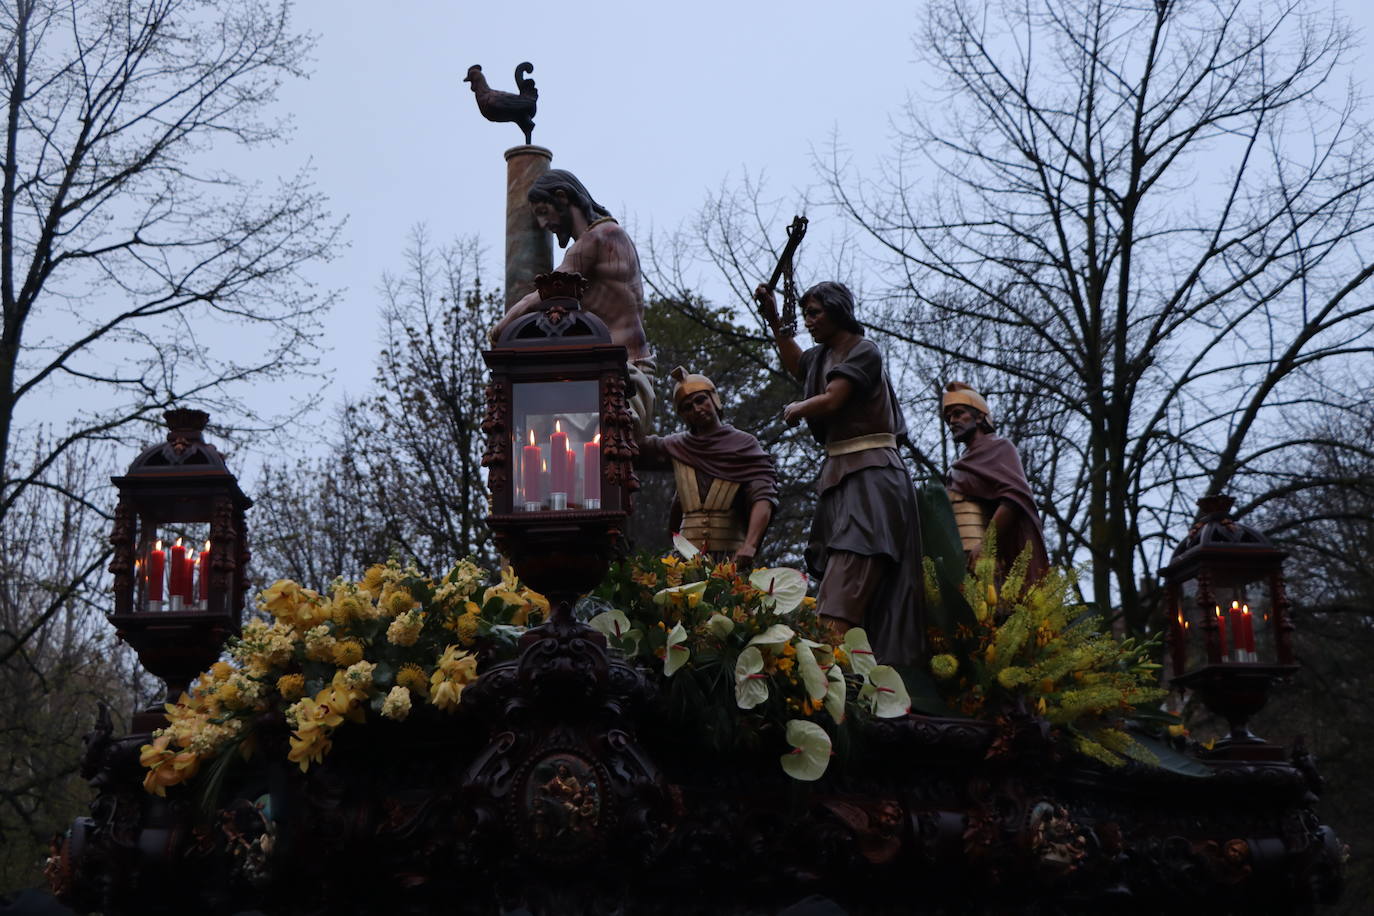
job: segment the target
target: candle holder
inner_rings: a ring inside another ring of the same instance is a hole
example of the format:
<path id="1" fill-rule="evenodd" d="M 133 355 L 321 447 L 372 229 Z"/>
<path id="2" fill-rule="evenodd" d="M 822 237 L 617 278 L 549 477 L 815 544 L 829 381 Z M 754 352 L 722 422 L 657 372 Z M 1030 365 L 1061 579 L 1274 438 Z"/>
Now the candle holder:
<path id="1" fill-rule="evenodd" d="M 1286 555 L 1260 532 L 1229 517 L 1235 500 L 1225 495 L 1211 495 L 1198 500 L 1200 513 L 1161 574 L 1165 581 L 1169 660 L 1174 687 L 1195 692 L 1207 708 L 1228 720 L 1231 732 L 1214 746 L 1214 756 L 1242 759 L 1281 759 L 1287 749 L 1266 742 L 1248 729 L 1248 720 L 1264 706 L 1272 687 L 1297 672 L 1292 647 L 1292 627 L 1281 564 Z"/>
<path id="2" fill-rule="evenodd" d="M 113 533 L 114 612 L 108 618 L 120 638 L 132 646 L 146 669 L 167 684 L 166 702 L 175 702 L 194 677 L 218 659 L 227 638 L 240 632 L 246 582 L 244 572 L 249 559 L 245 514 L 251 504 L 228 469 L 220 452 L 202 437 L 210 416 L 203 411 L 180 409 L 163 414 L 168 430 L 166 441 L 146 449 L 135 459 L 124 476 L 111 478 L 119 493 Z M 163 721 L 161 700 L 134 719 L 135 731 L 149 731 Z M 210 536 L 202 543 L 184 543 L 174 532 L 197 526 L 205 528 Z"/>
<path id="3" fill-rule="evenodd" d="M 498 546 L 522 580 L 549 598 L 555 619 L 570 618 L 571 603 L 601 582 L 614 552 L 619 549 L 638 483 L 632 464 L 638 449 L 628 397 L 627 351 L 612 342 L 608 328 L 598 317 L 581 309 L 579 298 L 588 284 L 579 274 L 556 272 L 536 277 L 542 307 L 512 322 L 483 356 L 490 370 L 484 430 L 488 444 L 481 463 L 487 469 L 492 511 L 487 520 Z"/>

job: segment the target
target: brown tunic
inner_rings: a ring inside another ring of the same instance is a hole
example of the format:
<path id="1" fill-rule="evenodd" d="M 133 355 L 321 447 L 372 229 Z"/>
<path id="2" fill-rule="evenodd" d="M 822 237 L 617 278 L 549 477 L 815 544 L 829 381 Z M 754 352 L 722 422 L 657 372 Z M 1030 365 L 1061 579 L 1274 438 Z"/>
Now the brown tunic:
<path id="1" fill-rule="evenodd" d="M 919 523 L 913 485 L 903 462 L 894 447 L 878 447 L 825 458 L 817 482 L 819 498 L 805 557 L 812 574 L 822 577 L 821 612 L 849 620 L 866 628 L 879 661 L 891 664 L 916 664 L 922 661 L 924 644 Z M 852 395 L 835 416 L 807 420 L 812 434 L 823 446 L 874 434 L 905 435 L 906 426 L 876 345 L 861 337 L 847 353 L 837 354 L 824 347 L 814 347 L 802 353 L 801 364 L 807 398 L 822 393 L 831 379 L 844 377 L 853 387 Z M 841 564 L 846 576 L 875 577 L 877 582 L 827 586 L 824 577 L 833 555 L 849 554 Z M 826 607 L 827 592 L 840 599 L 862 594 L 865 608 Z"/>

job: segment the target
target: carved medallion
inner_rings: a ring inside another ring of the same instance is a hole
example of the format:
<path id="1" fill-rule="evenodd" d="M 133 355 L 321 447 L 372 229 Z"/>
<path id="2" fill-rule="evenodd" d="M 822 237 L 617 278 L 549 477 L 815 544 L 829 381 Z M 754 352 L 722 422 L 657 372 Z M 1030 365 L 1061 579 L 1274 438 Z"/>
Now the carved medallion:
<path id="1" fill-rule="evenodd" d="M 556 864 L 578 864 L 593 860 L 602 849 L 610 815 L 606 778 L 596 763 L 579 753 L 567 750 L 554 750 L 527 763 L 512 800 L 514 804 L 514 824 L 524 852 L 533 858 Z"/>

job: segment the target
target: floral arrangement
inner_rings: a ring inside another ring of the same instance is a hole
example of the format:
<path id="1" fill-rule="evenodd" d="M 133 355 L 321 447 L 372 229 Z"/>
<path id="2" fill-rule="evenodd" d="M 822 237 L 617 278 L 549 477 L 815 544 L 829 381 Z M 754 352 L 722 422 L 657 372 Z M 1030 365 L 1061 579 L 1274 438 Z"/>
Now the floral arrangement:
<path id="1" fill-rule="evenodd" d="M 493 585 L 486 571 L 466 560 L 437 581 L 395 561 L 370 568 L 360 582 L 336 581 L 325 595 L 282 579 L 258 596 L 261 611 L 227 647 L 227 659 L 212 665 L 167 712 L 168 722 L 142 750 L 146 790 L 159 794 L 196 776 L 202 767 L 257 753 L 257 725 L 279 715 L 290 732 L 287 758 L 304 772 L 327 757 L 338 729 L 376 717 L 404 721 L 418 706 L 452 714 L 483 663 L 516 657 L 519 635 L 548 616 L 548 600 L 522 585 L 508 568 Z M 709 741 L 746 743 L 778 733 L 789 749 L 779 757 L 782 770 L 799 781 L 818 780 L 830 765 L 835 740 L 852 718 L 901 716 L 912 710 L 907 678 L 892 667 L 878 664 L 864 632 L 856 627 L 840 638 L 818 615 L 804 575 L 788 568 L 759 569 L 745 575 L 729 563 L 714 564 L 679 537 L 677 554 L 618 563 L 598 590 L 580 603 L 576 613 L 631 662 L 662 677 L 679 719 L 709 720 Z M 1150 687 L 1149 643 L 1116 640 L 1068 600 L 1073 579 L 1058 570 L 1032 584 L 1021 561 L 997 589 L 990 561 L 981 563 L 960 589 L 970 606 L 972 622 L 935 635 L 931 670 L 948 704 L 970 716 L 992 717 L 1020 702 L 1069 733 L 1080 751 L 1108 762 L 1150 756 L 1120 725 L 1133 706 L 1158 699 L 1164 692 Z"/>
<path id="2" fill-rule="evenodd" d="M 158 794 L 193 777 L 206 762 L 226 758 L 235 748 L 246 759 L 257 750 L 253 725 L 264 715 L 280 714 L 291 730 L 288 758 L 304 771 L 330 753 L 333 733 L 347 722 L 360 723 L 371 714 L 398 721 L 407 718 L 417 703 L 452 712 L 460 705 L 463 688 L 477 677 L 476 645 L 482 639 L 512 647 L 517 634 L 546 616 L 549 604 L 542 596 L 521 586 L 507 569 L 496 585 L 487 586 L 488 572 L 465 560 L 437 582 L 397 562 L 371 567 L 360 582 L 336 581 L 326 596 L 287 580 L 278 581 L 259 595 L 259 606 L 270 618 L 250 620 L 227 648 L 228 657 L 202 674 L 176 704 L 166 705 L 168 723 L 141 752 L 147 790 Z"/>
<path id="3" fill-rule="evenodd" d="M 500 582 L 487 587 L 488 573 L 466 560 L 436 582 L 397 562 L 371 568 L 360 582 L 336 581 L 327 596 L 282 579 L 260 594 L 259 605 L 271 618 L 251 620 L 228 647 L 228 657 L 202 674 L 176 704 L 167 705 L 168 723 L 141 752 L 147 790 L 158 794 L 195 776 L 207 762 L 256 753 L 254 726 L 263 716 L 281 715 L 290 730 L 288 759 L 305 771 L 328 756 L 336 729 L 376 716 L 402 721 L 421 703 L 450 713 L 459 707 L 464 687 L 478 676 L 478 660 L 514 658 L 519 635 L 548 615 L 548 601 L 503 569 Z M 781 757 L 782 768 L 795 779 L 817 780 L 829 765 L 832 729 L 846 718 L 846 674 L 864 683 L 858 698 L 872 714 L 888 717 L 907 713 L 910 701 L 899 675 L 876 663 L 864 632 L 852 629 L 841 642 L 818 618 L 803 575 L 792 569 L 764 569 L 743 578 L 731 564 L 712 565 L 683 539 L 678 541 L 682 554 L 619 566 L 602 591 L 619 603 L 589 617 L 613 648 L 670 678 L 682 671 L 731 670 L 736 708 L 755 718 L 787 712 L 785 735 L 792 749 Z M 593 598 L 583 605 L 594 610 L 602 603 Z"/>
<path id="4" fill-rule="evenodd" d="M 1118 639 L 1106 629 L 1101 616 L 1073 600 L 1074 574 L 1053 567 L 1037 580 L 1027 580 L 1029 549 L 1021 554 L 998 587 L 995 574 L 996 545 L 991 536 L 956 596 L 940 595 L 932 560 L 926 559 L 927 601 L 938 602 L 952 598 L 966 603 L 972 624 L 960 623 L 948 633 L 932 633 L 931 671 L 948 705 L 966 715 L 992 719 L 1016 709 L 1032 712 L 1065 732 L 1079 752 L 1115 767 L 1129 757 L 1148 764 L 1158 764 L 1157 755 L 1124 729 L 1125 720 L 1166 697 L 1167 691 L 1157 686 L 1159 665 L 1150 660 L 1156 640 Z"/>

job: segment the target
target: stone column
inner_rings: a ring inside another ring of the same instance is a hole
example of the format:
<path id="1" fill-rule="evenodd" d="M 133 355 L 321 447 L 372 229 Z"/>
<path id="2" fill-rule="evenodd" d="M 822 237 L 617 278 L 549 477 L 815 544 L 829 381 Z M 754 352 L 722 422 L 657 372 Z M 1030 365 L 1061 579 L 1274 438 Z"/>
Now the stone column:
<path id="1" fill-rule="evenodd" d="M 507 150 L 505 156 L 508 166 L 505 253 L 505 303 L 507 309 L 524 296 L 535 289 L 534 278 L 537 274 L 552 272 L 553 266 L 551 234 L 540 228 L 533 215 L 526 195 L 530 186 L 549 169 L 552 153 L 549 149 L 532 145 L 520 145 Z"/>

